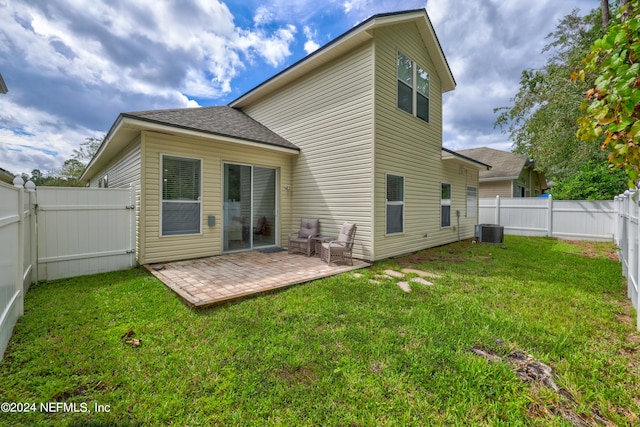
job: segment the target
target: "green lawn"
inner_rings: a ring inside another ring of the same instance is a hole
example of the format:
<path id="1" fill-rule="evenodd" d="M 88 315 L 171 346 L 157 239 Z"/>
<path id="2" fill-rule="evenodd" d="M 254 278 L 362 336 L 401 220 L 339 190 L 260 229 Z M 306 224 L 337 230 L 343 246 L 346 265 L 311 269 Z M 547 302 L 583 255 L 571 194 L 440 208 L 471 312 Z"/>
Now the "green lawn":
<path id="1" fill-rule="evenodd" d="M 202 311 L 194 311 L 157 280 L 141 269 L 57 281 L 31 287 L 25 302 L 25 316 L 20 319 L 0 368 L 0 402 L 36 403 L 36 412 L 16 414 L 0 413 L 0 425 L 142 425 L 206 426 L 211 425 L 445 425 L 569 425 L 571 415 L 590 426 L 599 418 L 613 425 L 639 425 L 640 408 L 640 341 L 618 262 L 611 259 L 612 244 L 579 245 L 550 239 L 506 236 L 504 245 L 476 245 L 466 241 L 375 264 L 357 279 L 352 272 Z M 554 368 L 557 383 L 575 399 L 575 403 L 538 383 L 522 382 L 507 362 L 507 355 L 519 349 Z M 410 266 L 442 274 L 432 285 L 413 285 L 412 293 L 404 293 L 391 279 L 374 284 L 368 280 L 383 270 Z M 91 412 L 70 412 L 62 407 L 55 413 L 41 412 L 40 403 L 63 402 Z M 504 362 L 489 362 L 468 351 L 476 346 L 504 357 Z M 134 338 L 142 341 L 138 347 L 126 342 Z M 105 412 L 95 412 L 95 405 L 100 404 Z M 121 338 L 131 330 L 136 335 Z"/>

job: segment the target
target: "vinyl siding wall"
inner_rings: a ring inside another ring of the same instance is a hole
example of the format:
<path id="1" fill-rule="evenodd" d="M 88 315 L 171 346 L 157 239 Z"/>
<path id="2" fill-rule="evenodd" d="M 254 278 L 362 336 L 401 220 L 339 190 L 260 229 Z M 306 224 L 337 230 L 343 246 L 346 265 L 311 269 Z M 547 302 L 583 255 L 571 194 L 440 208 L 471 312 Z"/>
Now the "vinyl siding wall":
<path id="1" fill-rule="evenodd" d="M 539 173 L 525 168 L 522 171 L 518 179 L 514 180 L 490 181 L 481 183 L 480 188 L 480 198 L 493 198 L 499 195 L 502 198 L 521 197 L 520 193 L 519 186 L 523 186 L 529 190 L 526 197 L 535 197 L 543 193 L 540 183 L 541 179 Z"/>
<path id="2" fill-rule="evenodd" d="M 114 157 L 115 160 L 89 180 L 89 187 L 98 187 L 100 179 L 108 175 L 108 188 L 130 188 L 131 184 L 135 189 L 136 199 L 136 258 L 140 253 L 139 239 L 140 235 L 140 218 L 141 206 L 140 202 L 141 188 L 141 174 L 140 170 L 141 164 L 141 141 L 139 136 L 124 148 L 122 152 Z"/>
<path id="3" fill-rule="evenodd" d="M 290 228 L 298 230 L 300 217 L 320 218 L 321 234 L 336 236 L 342 223 L 346 221 L 355 222 L 358 226 L 353 256 L 370 260 L 373 254 L 372 238 L 373 116 L 373 56 L 372 43 L 368 42 L 348 54 L 337 59 L 242 110 L 300 148 L 301 154 L 293 160 L 291 197 L 292 205 Z"/>
<path id="4" fill-rule="evenodd" d="M 276 168 L 278 188 L 279 238 L 277 243 L 282 245 L 290 231 L 289 223 L 291 200 L 285 186 L 291 185 L 291 160 L 293 155 L 262 148 L 220 141 L 203 140 L 165 135 L 143 131 L 142 138 L 144 163 L 143 172 L 145 183 L 143 206 L 143 226 L 140 260 L 141 264 L 218 255 L 222 253 L 223 207 L 223 162 Z M 161 172 L 160 167 L 161 155 L 168 155 L 202 160 L 202 212 L 201 219 L 202 223 L 201 234 L 178 236 L 161 236 L 160 224 L 161 206 Z M 216 225 L 211 227 L 207 223 L 208 215 L 216 215 Z"/>
<path id="5" fill-rule="evenodd" d="M 504 181 L 496 181 L 482 182 L 479 187 L 479 198 L 494 198 L 499 195 L 502 198 L 508 198 L 513 197 L 512 190 L 512 180 L 506 180 Z"/>
<path id="6" fill-rule="evenodd" d="M 461 238 L 471 237 L 477 218 L 465 218 L 466 196 L 466 185 L 477 186 L 478 171 L 453 160 L 442 161 L 441 157 L 442 137 L 442 103 L 440 79 L 415 25 L 411 23 L 376 29 L 374 33 L 376 70 L 375 99 L 375 250 L 373 258 L 377 260 L 455 241 L 458 237 L 455 210 L 461 210 Z M 404 111 L 397 108 L 397 74 L 396 61 L 398 49 L 430 74 L 430 117 L 428 123 Z M 386 174 L 400 175 L 405 177 L 404 216 L 404 233 L 386 235 Z M 452 185 L 451 227 L 440 228 L 440 202 L 442 181 Z"/>
<path id="7" fill-rule="evenodd" d="M 520 176 L 519 181 L 524 183 L 524 186 L 529 190 L 527 196 L 528 197 L 535 197 L 538 195 L 542 194 L 542 190 L 540 182 L 540 174 L 530 168 L 524 168 Z M 514 194 L 514 197 L 519 197 L 519 193 L 515 192 L 518 194 Z"/>

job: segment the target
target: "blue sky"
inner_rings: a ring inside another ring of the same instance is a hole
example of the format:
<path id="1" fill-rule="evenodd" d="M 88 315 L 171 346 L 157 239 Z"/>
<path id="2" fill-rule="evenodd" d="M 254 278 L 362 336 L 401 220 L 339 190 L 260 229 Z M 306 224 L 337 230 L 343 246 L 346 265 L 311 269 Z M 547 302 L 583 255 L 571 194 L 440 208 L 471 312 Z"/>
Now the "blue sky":
<path id="1" fill-rule="evenodd" d="M 193 0 L 168 1 L 160 0 L 0 0 L 0 71 L 10 92 L 0 96 L 0 167 L 14 172 L 55 171 L 87 137 L 100 137 L 106 133 L 120 112 L 225 104 L 374 14 L 418 8 L 426 8 L 458 85 L 455 91 L 444 95 L 444 146 L 454 150 L 485 146 L 508 150 L 512 146 L 507 136 L 492 127 L 496 118 L 493 108 L 507 106 L 517 90 L 522 69 L 539 67 L 545 62 L 541 52 L 547 36 L 562 18 L 576 8 L 584 14 L 599 6 L 599 0 L 539 0 L 532 2 L 517 0 L 408 0 L 404 1 L 368 0 L 249 0 L 245 1 Z"/>

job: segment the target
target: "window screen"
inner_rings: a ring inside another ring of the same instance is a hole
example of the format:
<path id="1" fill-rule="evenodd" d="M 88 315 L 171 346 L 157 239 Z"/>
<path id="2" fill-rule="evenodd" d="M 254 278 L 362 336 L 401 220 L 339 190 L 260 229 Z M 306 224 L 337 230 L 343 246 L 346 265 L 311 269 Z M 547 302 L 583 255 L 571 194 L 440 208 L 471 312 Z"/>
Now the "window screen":
<path id="1" fill-rule="evenodd" d="M 404 217 L 404 177 L 395 175 L 387 175 L 386 195 L 386 234 L 403 233 Z"/>
<path id="2" fill-rule="evenodd" d="M 441 183 L 441 227 L 447 227 L 451 226 L 451 185 L 446 183 Z"/>
<path id="3" fill-rule="evenodd" d="M 162 235 L 200 234 L 201 196 L 200 192 L 201 186 L 201 161 L 197 159 L 191 159 L 168 156 L 163 156 L 162 161 Z"/>

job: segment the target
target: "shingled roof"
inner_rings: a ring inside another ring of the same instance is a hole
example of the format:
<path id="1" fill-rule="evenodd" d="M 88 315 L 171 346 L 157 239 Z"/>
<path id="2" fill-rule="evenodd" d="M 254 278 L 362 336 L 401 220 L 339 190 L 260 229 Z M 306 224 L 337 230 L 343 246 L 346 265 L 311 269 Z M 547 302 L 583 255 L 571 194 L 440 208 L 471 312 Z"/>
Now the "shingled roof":
<path id="1" fill-rule="evenodd" d="M 163 124 L 183 129 L 230 137 L 287 148 L 300 150 L 299 148 L 241 111 L 227 106 L 212 106 L 210 107 L 173 109 L 145 111 L 122 113 L 122 117 L 136 119 L 159 124 Z"/>
<path id="2" fill-rule="evenodd" d="M 487 179 L 517 179 L 521 173 L 523 168 L 531 162 L 526 155 L 522 155 L 504 151 L 493 149 L 486 147 L 474 148 L 476 149 L 459 150 L 456 152 L 462 155 L 492 166 L 490 170 L 481 170 L 479 176 L 480 180 Z"/>

